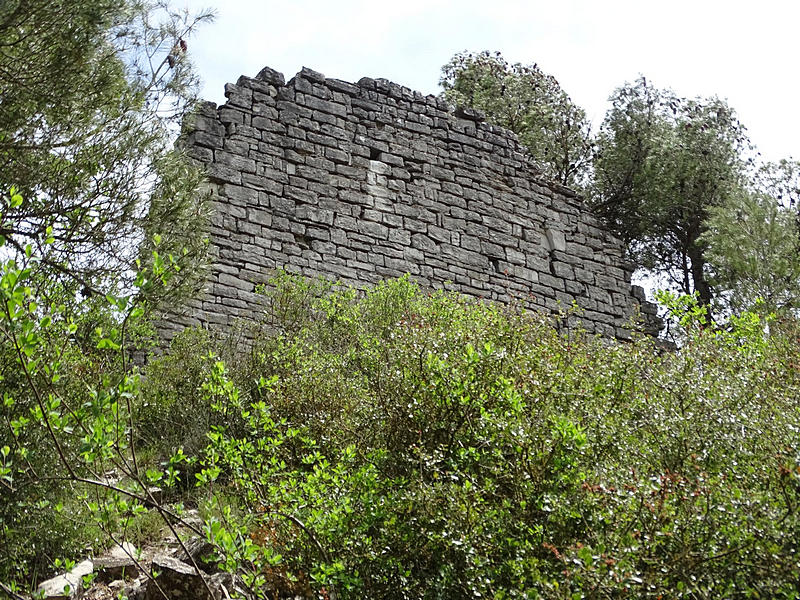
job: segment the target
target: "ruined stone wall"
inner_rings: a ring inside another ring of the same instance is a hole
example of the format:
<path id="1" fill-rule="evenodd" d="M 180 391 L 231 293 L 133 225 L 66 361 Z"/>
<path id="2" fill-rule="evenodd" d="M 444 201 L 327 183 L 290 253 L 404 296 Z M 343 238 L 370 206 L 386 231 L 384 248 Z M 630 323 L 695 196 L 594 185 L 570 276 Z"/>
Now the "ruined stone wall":
<path id="1" fill-rule="evenodd" d="M 190 155 L 205 164 L 214 190 L 210 239 L 213 261 L 210 277 L 201 296 L 162 323 L 165 335 L 184 325 L 200 324 L 222 329 L 237 319 L 257 319 L 262 300 L 253 291 L 279 268 L 309 276 L 321 275 L 361 286 L 408 273 L 424 287 L 445 288 L 498 301 L 522 298 L 529 307 L 551 312 L 579 304 L 586 329 L 615 337 L 626 337 L 629 318 L 640 309 L 650 330 L 658 329 L 654 306 L 646 302 L 642 288 L 630 285 L 630 267 L 622 260 L 623 245 L 602 228 L 573 192 L 540 179 L 531 159 L 512 133 L 485 123 L 469 110 L 451 114 L 443 101 L 383 80 L 365 78 L 352 85 L 305 68 L 286 84 L 281 74 L 265 67 L 255 78 L 241 77 L 235 85 L 226 85 L 226 105 L 205 104 L 185 141 Z"/>

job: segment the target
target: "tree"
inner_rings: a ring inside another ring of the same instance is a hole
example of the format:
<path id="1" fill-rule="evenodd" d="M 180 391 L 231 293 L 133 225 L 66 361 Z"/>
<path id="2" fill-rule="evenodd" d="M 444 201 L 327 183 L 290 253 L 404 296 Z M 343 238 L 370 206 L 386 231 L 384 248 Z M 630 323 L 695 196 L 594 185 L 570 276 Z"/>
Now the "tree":
<path id="1" fill-rule="evenodd" d="M 724 206 L 742 190 L 745 162 L 742 157 L 748 145 L 744 130 L 732 109 L 723 101 L 716 98 L 690 100 L 679 98 L 669 91 L 659 90 L 641 78 L 634 83 L 621 86 L 611 97 L 612 106 L 605 118 L 597 139 L 591 206 L 613 231 L 626 242 L 630 258 L 638 265 L 666 277 L 673 287 L 685 294 L 697 293 L 701 304 L 710 308 L 713 297 L 707 255 L 706 220 L 714 207 Z"/>
<path id="2" fill-rule="evenodd" d="M 0 593 L 2 597 L 23 598 L 16 592 L 34 587 L 38 579 L 64 564 L 63 558 L 86 553 L 87 543 L 96 551 L 119 540 L 144 514 L 150 504 L 171 529 L 181 510 L 165 506 L 151 494 L 151 487 L 157 483 L 174 487 L 180 479 L 179 467 L 187 459 L 180 450 L 168 456 L 169 468 L 162 470 L 137 456 L 135 444 L 139 427 L 133 415 L 148 403 L 141 398 L 138 372 L 128 368 L 128 331 L 140 327 L 151 290 L 171 278 L 171 263 L 155 258 L 149 267 L 142 267 L 124 295 L 89 296 L 76 308 L 69 280 L 47 278 L 48 268 L 35 248 L 56 245 L 53 236 L 27 245 L 22 255 L 9 259 L 4 239 L 0 239 L 0 362 L 0 550 Z M 20 207 L 24 199 L 13 191 L 10 197 L 0 198 L 0 225 L 4 224 L 3 211 Z M 151 288 L 144 295 L 136 289 Z"/>
<path id="3" fill-rule="evenodd" d="M 751 185 L 735 194 L 724 205 L 712 207 L 706 224 L 707 230 L 700 240 L 707 246 L 706 257 L 713 270 L 713 284 L 718 296 L 717 301 L 726 309 L 737 313 L 758 308 L 767 313 L 785 314 L 800 307 L 800 240 L 797 209 L 800 163 L 788 161 L 763 165 L 756 174 Z"/>
<path id="4" fill-rule="evenodd" d="M 85 512 L 91 497 L 100 512 L 126 498 L 124 493 L 103 487 L 103 471 L 112 464 L 139 486 L 127 499 L 146 499 L 143 475 L 129 449 L 133 428 L 128 417 L 136 396 L 137 376 L 128 369 L 126 343 L 149 302 L 186 290 L 205 247 L 198 232 L 204 218 L 202 197 L 197 193 L 202 174 L 171 147 L 180 122 L 191 109 L 196 83 L 186 53 L 186 39 L 197 24 L 210 18 L 206 13 L 195 17 L 172 11 L 166 3 L 132 0 L 6 0 L 0 7 L 0 444 L 0 581 L 27 581 L 51 567 L 54 556 L 84 547 L 96 530 L 97 511 Z"/>
<path id="5" fill-rule="evenodd" d="M 172 11 L 166 3 L 135 0 L 61 0 L 11 0 L 0 5 L 0 186 L 5 194 L 15 185 L 24 201 L 5 208 L 2 234 L 10 250 L 22 255 L 27 244 L 36 244 L 46 276 L 68 281 L 85 294 L 105 291 L 130 279 L 134 262 L 151 236 L 160 234 L 162 252 L 175 253 L 185 248 L 190 256 L 198 256 L 202 247 L 195 234 L 200 213 L 196 190 L 201 176 L 171 148 L 177 124 L 191 107 L 197 83 L 186 55 L 186 39 L 196 25 L 211 18 L 207 13 L 194 17 Z M 40 242 L 50 237 L 55 242 L 44 247 Z"/>
<path id="6" fill-rule="evenodd" d="M 584 182 L 591 159 L 591 141 L 590 126 L 583 109 L 574 104 L 555 78 L 542 72 L 537 65 L 510 64 L 498 53 L 485 51 L 477 54 L 464 52 L 456 55 L 443 67 L 440 83 L 444 89 L 444 97 L 453 104 L 477 109 L 485 113 L 489 121 L 513 131 L 540 165 L 545 176 L 564 185 L 578 187 Z"/>

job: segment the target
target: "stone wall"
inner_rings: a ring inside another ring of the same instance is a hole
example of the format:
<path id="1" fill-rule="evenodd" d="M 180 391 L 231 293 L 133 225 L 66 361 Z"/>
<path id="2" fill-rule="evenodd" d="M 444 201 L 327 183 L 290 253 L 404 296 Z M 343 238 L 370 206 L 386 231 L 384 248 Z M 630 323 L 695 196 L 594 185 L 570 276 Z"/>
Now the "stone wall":
<path id="1" fill-rule="evenodd" d="M 443 101 L 381 79 L 364 78 L 354 85 L 305 68 L 286 84 L 283 75 L 266 67 L 254 78 L 244 77 L 226 87 L 226 105 L 204 104 L 185 140 L 189 154 L 206 165 L 213 190 L 213 214 L 210 235 L 213 263 L 205 291 L 178 314 L 171 315 L 160 324 L 166 337 L 179 327 L 196 324 L 223 329 L 237 319 L 256 319 L 262 303 L 254 289 L 280 268 L 309 276 L 321 275 L 360 286 L 408 273 L 424 287 L 449 289 L 497 301 L 521 299 L 530 307 L 552 312 L 578 304 L 587 330 L 624 339 L 630 317 L 640 311 L 650 333 L 660 328 L 653 304 L 647 303 L 642 288 L 630 284 L 631 267 L 623 261 L 623 245 L 603 229 L 572 191 L 541 179 L 530 157 L 511 132 L 482 122 L 481 115 L 465 109 L 452 114 Z"/>

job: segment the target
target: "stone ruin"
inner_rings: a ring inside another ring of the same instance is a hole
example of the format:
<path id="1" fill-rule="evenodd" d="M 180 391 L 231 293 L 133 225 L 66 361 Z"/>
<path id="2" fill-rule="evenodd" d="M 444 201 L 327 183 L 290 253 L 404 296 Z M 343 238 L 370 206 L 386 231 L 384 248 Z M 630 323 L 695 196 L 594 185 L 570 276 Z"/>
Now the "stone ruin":
<path id="1" fill-rule="evenodd" d="M 422 94 L 383 79 L 364 78 L 354 85 L 305 68 L 286 84 L 283 74 L 266 67 L 255 78 L 245 77 L 225 86 L 225 105 L 203 104 L 183 142 L 189 155 L 206 167 L 212 190 L 213 213 L 209 234 L 212 263 L 205 287 L 197 297 L 162 320 L 158 328 L 167 340 L 182 327 L 197 325 L 223 331 L 238 320 L 255 321 L 263 309 L 263 297 L 255 291 L 280 269 L 306 276 L 321 276 L 361 287 L 408 273 L 422 288 L 443 288 L 502 303 L 517 299 L 530 308 L 553 313 L 578 305 L 583 328 L 613 338 L 629 338 L 631 318 L 638 315 L 644 331 L 656 335 L 662 325 L 641 287 L 631 285 L 632 266 L 623 259 L 623 244 L 605 230 L 572 190 L 542 179 L 533 161 L 512 132 L 485 123 L 479 113 L 464 108 L 453 112 L 441 98 Z"/>

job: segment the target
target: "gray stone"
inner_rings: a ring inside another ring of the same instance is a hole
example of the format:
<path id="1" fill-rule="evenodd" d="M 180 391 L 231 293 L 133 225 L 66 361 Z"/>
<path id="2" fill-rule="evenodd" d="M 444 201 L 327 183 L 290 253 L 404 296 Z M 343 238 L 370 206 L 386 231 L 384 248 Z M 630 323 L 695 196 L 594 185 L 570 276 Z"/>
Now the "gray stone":
<path id="1" fill-rule="evenodd" d="M 227 89 L 228 103 L 220 107 L 204 103 L 182 143 L 195 159 L 206 164 L 211 184 L 218 190 L 209 233 L 210 253 L 230 268 L 214 270 L 213 301 L 177 309 L 183 320 L 167 318 L 159 328 L 168 339 L 180 323 L 199 323 L 212 328 L 226 327 L 235 317 L 258 319 L 261 307 L 250 301 L 255 283 L 265 281 L 276 266 L 296 273 L 342 279 L 363 287 L 381 278 L 409 272 L 423 285 L 448 289 L 503 301 L 516 296 L 535 309 L 557 310 L 576 301 L 587 312 L 581 317 L 589 330 L 611 335 L 624 326 L 623 317 L 640 311 L 650 332 L 660 327 L 654 306 L 647 302 L 642 290 L 630 286 L 632 266 L 623 261 L 623 244 L 601 228 L 573 191 L 541 178 L 531 159 L 514 134 L 484 122 L 481 114 L 466 108 L 448 115 L 446 103 L 384 80 L 365 78 L 353 85 L 305 68 L 287 84 L 279 72 L 266 68 L 254 79 L 243 77 Z"/>
<path id="2" fill-rule="evenodd" d="M 298 73 L 298 77 L 301 77 L 313 82 L 320 83 L 324 83 L 326 80 L 325 76 L 321 73 L 306 67 L 302 67 L 300 73 Z"/>
<path id="3" fill-rule="evenodd" d="M 217 557 L 215 546 L 204 539 L 197 537 L 193 537 L 183 542 L 185 549 L 181 548 L 176 558 L 187 564 L 191 564 L 192 560 L 202 569 L 208 573 L 212 573 L 216 572 Z"/>
<path id="4" fill-rule="evenodd" d="M 202 576 L 191 566 L 175 558 L 159 555 L 152 559 L 151 572 L 154 578 L 147 582 L 144 600 L 162 600 L 165 596 L 171 600 L 211 600 Z"/>
<path id="5" fill-rule="evenodd" d="M 556 230 L 548 229 L 545 233 L 548 245 L 551 251 L 566 251 L 566 240 L 563 232 Z"/>
<path id="6" fill-rule="evenodd" d="M 459 118 L 479 122 L 483 122 L 486 118 L 484 113 L 479 110 L 469 107 L 458 106 L 455 110 L 455 116 Z"/>
<path id="7" fill-rule="evenodd" d="M 41 597 L 47 600 L 70 600 L 80 597 L 84 589 L 83 582 L 83 577 L 93 572 L 93 562 L 90 560 L 84 560 L 76 565 L 68 572 L 50 579 L 40 584 L 37 589 L 36 594 Z"/>
<path id="8" fill-rule="evenodd" d="M 283 74 L 269 67 L 265 67 L 257 74 L 255 79 L 269 83 L 281 87 L 285 85 L 285 80 Z"/>
<path id="9" fill-rule="evenodd" d="M 125 555 L 121 556 L 110 555 L 97 558 L 94 562 L 94 569 L 97 574 L 96 582 L 109 583 L 116 580 L 127 580 L 137 578 L 140 574 L 139 568 L 135 560 L 130 556 Z"/>

